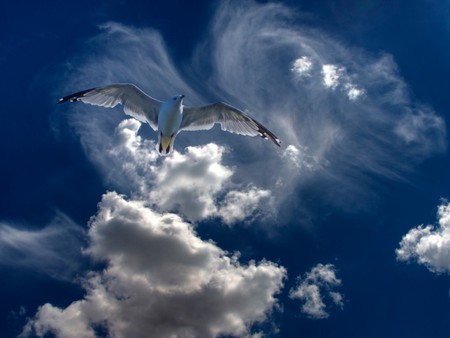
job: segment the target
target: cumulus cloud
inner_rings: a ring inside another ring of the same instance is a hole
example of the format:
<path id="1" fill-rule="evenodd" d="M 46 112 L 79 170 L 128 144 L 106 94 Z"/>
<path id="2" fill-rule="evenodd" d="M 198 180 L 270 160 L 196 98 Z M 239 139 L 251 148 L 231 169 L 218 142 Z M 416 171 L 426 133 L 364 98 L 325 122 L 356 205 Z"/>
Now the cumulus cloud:
<path id="1" fill-rule="evenodd" d="M 188 147 L 184 155 L 177 152 L 172 156 L 166 158 L 162 164 L 154 173 L 155 176 L 153 188 L 150 194 L 150 200 L 164 210 L 178 211 L 185 215 L 192 220 L 200 220 L 217 214 L 217 207 L 214 200 L 216 195 L 223 189 L 225 184 L 233 174 L 231 168 L 225 166 L 220 163 L 225 149 L 214 144 L 208 144 L 208 145 L 196 147 Z"/>
<path id="2" fill-rule="evenodd" d="M 145 139 L 138 134 L 141 124 L 138 120 L 128 119 L 119 123 L 109 141 L 104 144 L 99 166 L 112 186 L 127 193 L 136 198 L 145 200 L 155 208 L 163 212 L 175 212 L 179 213 L 191 221 L 198 221 L 216 217 L 221 218 L 225 223 L 230 225 L 259 214 L 270 214 L 274 211 L 270 190 L 259 188 L 253 185 L 233 183 L 232 178 L 235 172 L 235 168 L 223 164 L 223 156 L 227 151 L 225 147 L 210 143 L 196 147 L 188 146 L 183 154 L 175 150 L 172 156 L 161 158 L 155 149 L 154 141 Z M 264 213 L 261 209 L 261 202 L 265 202 Z"/>
<path id="3" fill-rule="evenodd" d="M 231 185 L 230 179 L 235 171 L 221 163 L 225 148 L 210 143 L 204 146 L 192 147 L 187 147 L 184 154 L 176 153 L 171 157 L 166 158 L 162 164 L 155 170 L 153 183 L 149 196 L 149 201 L 164 211 L 176 211 L 184 215 L 191 221 L 203 220 L 210 217 L 220 217 L 226 223 L 231 225 L 253 215 L 260 206 L 262 201 L 266 202 L 264 209 L 267 215 L 273 211 L 271 204 L 270 191 L 252 186 L 248 187 Z M 222 199 L 223 191 L 228 191 Z"/>
<path id="4" fill-rule="evenodd" d="M 346 83 L 344 86 L 345 89 L 347 93 L 348 98 L 352 101 L 354 101 L 361 97 L 361 96 L 365 94 L 365 93 L 364 89 L 361 89 L 359 88 L 355 85 L 351 83 Z"/>
<path id="5" fill-rule="evenodd" d="M 289 295 L 290 299 L 299 299 L 302 303 L 301 312 L 313 319 L 321 319 L 329 317 L 329 313 L 327 311 L 327 306 L 325 302 L 325 297 L 330 303 L 343 309 L 343 295 L 339 292 L 333 290 L 341 285 L 341 280 L 336 277 L 336 271 L 334 265 L 330 264 L 318 264 L 302 277 L 298 277 L 298 283 L 296 287 L 291 289 Z"/>
<path id="6" fill-rule="evenodd" d="M 354 83 L 352 81 L 352 76 L 349 75 L 345 67 L 332 64 L 322 64 L 321 67 L 320 74 L 322 78 L 322 84 L 326 89 L 334 90 L 339 87 L 347 96 L 350 101 L 355 101 L 362 97 L 365 94 L 365 90 L 359 87 Z M 314 64 L 311 57 L 303 56 L 294 61 L 291 71 L 300 79 L 309 78 L 313 76 L 314 68 L 318 66 Z M 315 76 L 317 76 L 317 72 L 315 72 Z M 320 62 L 317 59 L 316 62 Z"/>
<path id="7" fill-rule="evenodd" d="M 90 221 L 88 254 L 96 260 L 106 262 L 106 268 L 100 272 L 91 271 L 85 281 L 86 296 L 65 308 L 58 308 L 48 303 L 40 307 L 35 317 L 29 321 L 22 335 L 27 336 L 34 333 L 41 336 L 51 332 L 58 336 L 71 337 L 92 337 L 101 336 L 100 331 L 114 337 L 147 337 L 150 331 L 156 337 L 213 337 L 221 335 L 245 336 L 250 334 L 252 325 L 267 319 L 277 302 L 276 295 L 281 289 L 286 273 L 284 268 L 268 261 L 250 262 L 245 265 L 239 263 L 237 254 L 229 254 L 210 241 L 201 240 L 190 225 L 174 214 L 160 214 L 146 207 L 142 201 L 128 200 L 112 191 L 103 196 L 97 215 Z"/>
<path id="8" fill-rule="evenodd" d="M 294 61 L 294 62 L 291 69 L 294 73 L 300 77 L 307 77 L 311 76 L 310 71 L 312 68 L 313 63 L 312 63 L 311 59 L 305 56 L 302 56 Z"/>
<path id="9" fill-rule="evenodd" d="M 365 90 L 358 87 L 358 86 L 351 82 L 351 76 L 348 75 L 345 67 L 339 67 L 335 65 L 331 64 L 326 64 L 322 66 L 323 84 L 326 88 L 333 90 L 337 88 L 339 85 L 351 101 L 355 101 L 362 96 L 365 92 Z"/>
<path id="10" fill-rule="evenodd" d="M 264 201 L 265 209 L 270 211 L 274 210 L 270 203 L 274 201 L 270 197 L 272 193 L 268 190 L 264 190 L 251 186 L 249 186 L 246 190 L 238 191 L 235 190 L 228 192 L 220 206 L 218 213 L 222 218 L 226 224 L 233 224 L 254 214 L 257 210 L 262 201 Z"/>
<path id="11" fill-rule="evenodd" d="M 415 261 L 419 264 L 425 265 L 430 271 L 437 273 L 450 273 L 450 204 L 444 203 L 438 207 L 437 218 L 438 216 L 438 226 L 429 225 L 425 226 L 421 225 L 410 230 L 402 239 L 400 243 L 400 247 L 396 250 L 396 256 L 399 261 Z"/>
<path id="12" fill-rule="evenodd" d="M 323 82 L 324 86 L 331 89 L 335 89 L 338 85 L 344 71 L 344 68 L 339 68 L 335 65 L 330 64 L 326 64 L 322 66 Z"/>
<path id="13" fill-rule="evenodd" d="M 71 280 L 81 265 L 81 246 L 83 242 L 84 233 L 83 229 L 72 221 L 66 216 L 62 214 L 58 214 L 51 223 L 40 229 L 25 227 L 3 223 L 0 223 L 0 264 L 4 265 L 24 268 L 47 274 L 54 278 L 66 280 Z"/>

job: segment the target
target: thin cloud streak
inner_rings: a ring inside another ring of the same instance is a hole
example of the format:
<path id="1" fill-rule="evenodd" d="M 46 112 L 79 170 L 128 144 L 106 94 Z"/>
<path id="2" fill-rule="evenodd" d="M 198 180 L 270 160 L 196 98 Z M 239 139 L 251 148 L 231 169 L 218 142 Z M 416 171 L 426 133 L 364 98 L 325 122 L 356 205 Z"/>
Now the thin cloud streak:
<path id="1" fill-rule="evenodd" d="M 31 229 L 5 223 L 0 223 L 0 264 L 3 265 L 23 268 L 46 274 L 53 278 L 72 281 L 81 266 L 82 258 L 81 247 L 84 242 L 84 230 L 63 214 L 58 214 L 51 223 L 41 229 Z"/>

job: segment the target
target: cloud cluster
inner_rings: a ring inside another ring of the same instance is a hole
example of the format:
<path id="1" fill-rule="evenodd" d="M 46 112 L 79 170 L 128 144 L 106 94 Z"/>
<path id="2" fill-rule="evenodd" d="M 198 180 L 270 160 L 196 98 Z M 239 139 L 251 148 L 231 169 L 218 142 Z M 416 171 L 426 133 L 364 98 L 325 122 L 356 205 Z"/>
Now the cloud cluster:
<path id="1" fill-rule="evenodd" d="M 40 229 L 32 229 L 4 223 L 0 223 L 0 265 L 19 267 L 30 269 L 38 272 L 47 274 L 54 278 L 66 280 L 71 280 L 81 265 L 81 247 L 84 241 L 84 233 L 83 229 L 72 221 L 66 216 L 59 213 L 50 224 Z"/>
<path id="2" fill-rule="evenodd" d="M 146 337 L 150 336 L 165 337 L 181 336 L 188 337 L 214 337 L 220 335 L 244 336 L 250 334 L 252 325 L 266 319 L 277 302 L 275 296 L 281 289 L 286 273 L 285 269 L 269 261 L 251 262 L 246 265 L 240 264 L 236 255 L 230 255 L 212 242 L 200 239 L 191 226 L 174 214 L 160 214 L 147 207 L 142 201 L 128 200 L 115 193 L 108 193 L 103 196 L 97 215 L 90 221 L 88 254 L 95 259 L 107 264 L 103 271 L 89 273 L 84 283 L 87 296 L 63 309 L 47 304 L 40 307 L 35 317 L 29 321 L 23 332 L 23 337 L 33 333 L 42 336 L 50 332 L 62 337 L 101 337 L 100 331 L 114 337 Z"/>
<path id="3" fill-rule="evenodd" d="M 439 226 L 428 225 L 426 226 L 421 225 L 410 230 L 402 239 L 400 243 L 400 247 L 396 250 L 396 256 L 399 261 L 417 261 L 417 263 L 424 265 L 431 271 L 437 273 L 450 273 L 450 204 L 443 204 L 439 206 L 437 215 Z"/>
<path id="4" fill-rule="evenodd" d="M 316 65 L 311 57 L 306 56 L 302 56 L 294 61 L 291 70 L 297 79 L 302 80 L 305 78 L 311 78 L 313 75 L 314 67 L 321 67 L 322 85 L 327 89 L 334 90 L 340 87 L 342 91 L 347 94 L 348 100 L 355 101 L 365 94 L 365 90 L 359 87 L 351 81 L 352 76 L 348 75 L 345 67 L 332 64 L 328 64 Z M 315 76 L 319 75 L 316 72 Z"/>
<path id="5" fill-rule="evenodd" d="M 303 278 L 298 278 L 298 285 L 294 288 L 290 290 L 289 297 L 292 299 L 299 299 L 302 303 L 301 312 L 313 319 L 321 319 L 329 317 L 329 313 L 327 311 L 327 306 L 324 301 L 324 297 L 333 304 L 343 309 L 343 296 L 340 292 L 332 291 L 341 285 L 341 280 L 336 277 L 336 271 L 334 265 L 330 264 L 318 264 L 305 274 Z"/>

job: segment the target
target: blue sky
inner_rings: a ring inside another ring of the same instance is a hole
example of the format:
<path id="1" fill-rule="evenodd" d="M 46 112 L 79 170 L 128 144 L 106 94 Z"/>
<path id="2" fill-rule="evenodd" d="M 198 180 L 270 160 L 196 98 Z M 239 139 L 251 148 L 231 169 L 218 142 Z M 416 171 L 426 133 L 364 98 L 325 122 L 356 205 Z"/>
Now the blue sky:
<path id="1" fill-rule="evenodd" d="M 80 1 L 74 6 L 51 2 L 41 5 L 18 2 L 5 5 L 0 16 L 0 71 L 3 81 L 1 140 L 0 267 L 1 280 L 0 327 L 1 336 L 116 337 L 229 337 L 447 337 L 450 324 L 450 195 L 448 133 L 450 102 L 448 98 L 450 13 L 449 1 L 223 1 L 107 2 Z M 260 139 L 229 134 L 218 130 L 179 134 L 171 157 L 158 157 L 155 148 L 156 134 L 147 126 L 127 117 L 120 108 L 108 109 L 79 104 L 55 105 L 59 97 L 84 89 L 119 82 L 131 82 L 161 100 L 183 92 L 186 105 L 201 105 L 221 99 L 247 111 L 282 139 L 281 149 Z"/>

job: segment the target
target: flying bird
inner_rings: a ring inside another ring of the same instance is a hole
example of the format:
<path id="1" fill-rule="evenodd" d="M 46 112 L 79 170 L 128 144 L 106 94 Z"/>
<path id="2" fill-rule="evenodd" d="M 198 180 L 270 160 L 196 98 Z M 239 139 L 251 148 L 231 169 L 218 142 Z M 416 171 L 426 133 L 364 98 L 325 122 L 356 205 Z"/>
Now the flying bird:
<path id="1" fill-rule="evenodd" d="M 260 136 L 265 139 L 270 139 L 275 145 L 280 146 L 280 140 L 270 131 L 260 123 L 240 110 L 226 103 L 220 102 L 198 107 L 185 107 L 183 103 L 184 95 L 177 95 L 165 101 L 161 101 L 154 99 L 132 84 L 114 84 L 85 90 L 60 98 L 58 104 L 77 101 L 93 105 L 112 108 L 121 103 L 125 113 L 142 122 L 146 122 L 159 134 L 157 148 L 158 152 L 165 156 L 172 152 L 175 138 L 180 131 L 210 130 L 217 122 L 221 125 L 221 129 L 230 132 L 250 136 Z"/>

